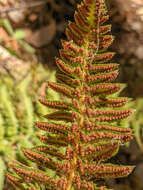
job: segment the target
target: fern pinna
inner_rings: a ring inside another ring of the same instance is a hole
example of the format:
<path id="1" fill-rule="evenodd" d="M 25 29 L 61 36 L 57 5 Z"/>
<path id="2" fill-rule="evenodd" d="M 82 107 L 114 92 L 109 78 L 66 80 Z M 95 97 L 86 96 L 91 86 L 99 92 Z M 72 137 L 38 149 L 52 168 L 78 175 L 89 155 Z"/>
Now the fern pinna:
<path id="1" fill-rule="evenodd" d="M 26 157 L 36 163 L 40 169 L 29 168 L 21 164 L 9 164 L 18 176 L 7 173 L 9 181 L 20 189 L 40 189 L 44 187 L 49 190 L 107 190 L 105 186 L 99 186 L 93 183 L 94 179 L 117 178 L 127 176 L 132 171 L 133 167 L 111 164 L 106 161 L 118 152 L 119 145 L 131 140 L 132 138 L 132 133 L 131 129 L 122 126 L 122 121 L 126 119 L 133 111 L 124 107 L 128 99 L 123 97 L 118 97 L 119 93 L 123 88 L 124 84 L 110 83 L 118 76 L 118 64 L 110 62 L 115 53 L 106 51 L 113 41 L 113 36 L 109 34 L 111 29 L 111 25 L 106 24 L 108 17 L 105 5 L 104 0 L 84 0 L 78 7 L 78 11 L 74 14 L 75 23 L 69 22 L 66 32 L 68 41 L 62 41 L 63 49 L 59 50 L 61 58 L 57 58 L 56 62 L 60 72 L 57 73 L 57 83 L 48 83 L 49 87 L 61 94 L 61 101 L 57 101 L 41 100 L 41 103 L 50 108 L 54 108 L 53 112 L 45 116 L 49 122 L 37 122 L 36 126 L 47 133 L 38 136 L 43 145 L 35 147 L 30 150 L 23 150 Z M 34 183 L 34 187 L 30 186 Z M 51 175 L 51 170 L 54 173 Z"/>

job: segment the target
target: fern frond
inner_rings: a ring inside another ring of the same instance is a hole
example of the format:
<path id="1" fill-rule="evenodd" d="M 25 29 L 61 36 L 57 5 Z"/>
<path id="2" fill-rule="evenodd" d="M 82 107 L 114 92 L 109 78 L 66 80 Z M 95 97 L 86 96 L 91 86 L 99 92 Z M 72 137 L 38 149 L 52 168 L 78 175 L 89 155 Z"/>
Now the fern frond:
<path id="1" fill-rule="evenodd" d="M 48 85 L 48 86 L 57 92 L 62 94 L 68 97 L 72 97 L 73 93 L 73 90 L 69 87 L 65 85 L 56 83 L 49 82 Z"/>
<path id="2" fill-rule="evenodd" d="M 57 147 L 62 146 L 60 147 L 64 147 L 68 146 L 68 144 L 70 141 L 64 136 L 56 137 L 49 135 L 43 136 L 45 135 L 38 135 L 38 137 L 42 143 L 43 142 L 45 144 L 53 145 L 53 146 Z"/>
<path id="3" fill-rule="evenodd" d="M 34 183 L 36 180 L 39 184 L 39 182 L 43 183 L 47 186 L 48 184 L 48 186 L 53 188 L 54 189 L 55 189 L 57 182 L 58 181 L 48 177 L 45 173 L 40 171 L 40 170 L 26 168 L 26 169 L 21 166 L 11 165 L 10 165 L 11 167 L 15 172 L 17 174 L 21 176 L 22 176 L 23 179 L 27 180 L 31 183 Z"/>
<path id="4" fill-rule="evenodd" d="M 35 150 L 39 152 L 44 152 L 44 153 L 57 158 L 59 160 L 66 160 L 67 158 L 66 154 L 64 154 L 55 148 L 54 147 L 50 147 L 45 145 L 46 146 L 42 145 L 40 146 L 35 147 L 31 150 Z"/>
<path id="5" fill-rule="evenodd" d="M 92 178 L 117 178 L 127 176 L 132 171 L 134 167 L 131 168 L 130 166 L 119 166 L 111 164 L 98 165 L 96 164 L 86 164 L 83 166 L 83 170 L 81 170 L 79 171 L 83 174 L 80 175 L 83 175 L 85 178 L 87 175 L 87 179 L 90 180 Z"/>
<path id="6" fill-rule="evenodd" d="M 50 108 L 62 110 L 71 110 L 72 105 L 66 102 L 62 101 L 54 101 L 42 100 L 41 98 L 40 103 Z"/>
<path id="7" fill-rule="evenodd" d="M 21 190 L 25 190 L 24 186 L 20 183 L 21 181 L 21 179 L 12 175 L 11 174 L 7 172 L 7 177 L 10 182 L 11 180 L 12 185 L 16 188 L 20 189 Z"/>
<path id="8" fill-rule="evenodd" d="M 61 101 L 53 101 L 41 100 L 41 103 L 50 108 L 55 109 L 53 112 L 44 116 L 49 122 L 37 122 L 36 126 L 47 133 L 38 136 L 43 145 L 34 148 L 30 150 L 24 150 L 24 155 L 46 171 L 31 169 L 20 165 L 10 165 L 13 169 L 20 177 L 24 179 L 26 183 L 36 182 L 43 185 L 49 189 L 62 190 L 108 190 L 103 186 L 99 187 L 98 184 L 93 183 L 93 178 L 107 178 L 111 177 L 115 178 L 122 177 L 129 175 L 134 168 L 131 166 L 120 166 L 104 162 L 118 153 L 119 145 L 129 141 L 133 138 L 132 131 L 121 124 L 125 120 L 134 112 L 130 109 L 124 108 L 129 99 L 118 96 L 125 86 L 124 84 L 114 83 L 110 83 L 118 76 L 118 64 L 110 62 L 116 53 L 106 51 L 115 38 L 110 33 L 111 25 L 107 24 L 108 16 L 104 0 L 83 0 L 83 2 L 78 6 L 74 16 L 76 22 L 69 22 L 66 31 L 68 41 L 62 41 L 63 48 L 60 51 L 60 58 L 55 59 L 60 71 L 57 74 L 57 83 L 49 82 L 48 86 L 61 95 Z M 46 169 L 51 169 L 54 173 L 53 179 L 51 178 Z"/>
<path id="9" fill-rule="evenodd" d="M 36 94 L 39 90 L 42 82 L 48 77 L 55 78 L 51 75 L 55 76 L 55 72 L 47 71 L 46 72 L 45 68 L 40 64 L 35 67 L 35 69 L 37 72 L 36 76 L 40 79 L 35 83 L 35 77 L 31 71 L 31 67 L 28 74 L 24 79 L 20 81 L 16 81 L 7 74 L 1 75 L 0 82 L 0 140 L 0 152 L 1 156 L 0 161 L 0 190 L 4 188 L 5 182 L 4 184 L 5 178 L 5 171 L 8 165 L 8 161 L 15 159 L 22 160 L 30 166 L 34 164 L 25 158 L 23 153 L 20 149 L 22 147 L 29 148 L 39 140 L 33 135 L 33 132 L 37 132 L 37 130 L 34 126 L 34 120 L 40 120 L 40 112 L 47 114 L 47 108 L 41 104 L 36 103 L 35 100 L 37 95 Z M 55 92 L 53 93 L 51 94 L 55 96 Z M 24 189 L 25 186 L 20 187 Z M 29 68 L 31 66 L 29 63 Z M 51 95 L 49 92 L 48 95 Z"/>

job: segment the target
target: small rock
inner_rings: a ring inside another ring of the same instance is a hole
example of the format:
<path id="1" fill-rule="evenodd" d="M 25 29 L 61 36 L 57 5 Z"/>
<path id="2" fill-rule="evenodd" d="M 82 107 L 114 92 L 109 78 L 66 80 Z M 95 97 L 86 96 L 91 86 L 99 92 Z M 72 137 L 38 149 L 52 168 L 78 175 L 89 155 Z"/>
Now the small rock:
<path id="1" fill-rule="evenodd" d="M 141 32 L 140 31 L 142 30 L 142 26 L 140 22 L 136 21 L 137 22 L 132 22 L 131 26 L 133 30 Z"/>
<path id="2" fill-rule="evenodd" d="M 135 54 L 138 58 L 139 59 L 143 59 L 143 46 L 140 46 L 136 49 Z"/>
<path id="3" fill-rule="evenodd" d="M 23 79 L 27 74 L 29 72 L 30 64 L 24 61 L 23 61 L 12 55 L 4 48 L 1 45 L 0 48 L 0 56 L 1 60 L 0 65 L 0 74 L 3 73 L 7 73 L 8 70 L 10 74 L 16 81 L 19 81 Z"/>
<path id="4" fill-rule="evenodd" d="M 42 27 L 39 29 L 33 32 L 28 30 L 26 31 L 27 33 L 27 37 L 25 38 L 25 42 L 26 41 L 33 46 L 37 48 L 43 47 L 44 46 L 50 43 L 53 39 L 56 33 L 56 25 L 54 20 L 52 19 L 49 25 Z"/>
<path id="5" fill-rule="evenodd" d="M 24 20 L 25 16 L 23 10 L 14 10 L 16 11 L 12 11 L 8 13 L 8 14 L 10 18 L 13 22 L 18 23 Z"/>

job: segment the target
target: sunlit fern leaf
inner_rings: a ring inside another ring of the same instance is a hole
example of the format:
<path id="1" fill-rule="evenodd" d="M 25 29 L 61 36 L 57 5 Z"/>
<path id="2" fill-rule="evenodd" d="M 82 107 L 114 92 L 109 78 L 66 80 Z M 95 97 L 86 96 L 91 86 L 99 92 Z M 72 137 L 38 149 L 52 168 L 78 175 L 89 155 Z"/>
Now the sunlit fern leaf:
<path id="1" fill-rule="evenodd" d="M 115 165 L 111 163 L 107 163 L 109 158 L 117 154 L 120 144 L 124 144 L 132 139 L 132 130 L 120 124 L 131 115 L 133 111 L 124 107 L 129 99 L 118 96 L 125 86 L 124 84 L 116 83 L 111 83 L 118 76 L 118 64 L 110 62 L 115 53 L 111 52 L 107 50 L 113 41 L 114 37 L 110 34 L 111 25 L 107 24 L 108 16 L 104 0 L 83 0 L 81 4 L 77 6 L 77 10 L 74 15 L 75 23 L 69 22 L 66 31 L 67 41 L 62 41 L 63 49 L 60 50 L 60 58 L 55 59 L 60 71 L 57 74 L 57 82 L 48 82 L 48 86 L 61 95 L 61 101 L 53 101 L 41 100 L 41 103 L 48 107 L 52 108 L 53 112 L 44 116 L 48 121 L 43 123 L 41 122 L 36 123 L 36 126 L 47 133 L 37 136 L 43 144 L 30 150 L 23 150 L 26 157 L 42 168 L 38 170 L 17 164 L 11 164 L 11 167 L 22 180 L 20 183 L 26 184 L 36 182 L 43 185 L 49 189 L 62 190 L 106 190 L 109 188 L 93 183 L 93 179 L 101 178 L 113 178 L 124 177 L 130 174 L 134 167 L 130 166 Z M 53 177 L 48 176 L 48 172 L 44 172 L 47 168 L 55 172 Z"/>
<path id="2" fill-rule="evenodd" d="M 54 82 L 55 80 L 55 72 L 46 70 L 40 63 L 39 65 L 35 66 L 35 71 L 33 69 L 29 71 L 29 74 L 20 81 L 16 81 L 7 74 L 1 74 L 0 83 L 0 155 L 1 159 L 0 176 L 0 190 L 2 190 L 4 186 L 5 177 L 4 177 L 8 162 L 9 161 L 14 159 L 21 160 L 30 165 L 35 165 L 24 157 L 24 153 L 21 150 L 22 147 L 29 148 L 33 146 L 36 142 L 40 143 L 33 132 L 37 133 L 38 129 L 34 128 L 34 120 L 38 121 L 41 120 L 41 114 L 47 114 L 47 111 L 51 111 L 49 109 L 37 101 L 39 97 L 38 97 L 41 93 L 41 84 L 48 78 Z M 54 91 L 45 88 L 42 92 L 46 94 L 50 97 L 54 96 L 58 97 Z M 42 121 L 47 120 L 44 117 Z M 33 72 L 37 71 L 34 76 Z M 37 78 L 35 81 L 35 77 Z M 39 93 L 37 96 L 37 92 Z"/>
<path id="3" fill-rule="evenodd" d="M 132 101 L 129 105 L 135 109 L 135 113 L 134 114 L 130 119 L 131 126 L 134 132 L 135 138 L 141 150 L 143 151 L 143 98 L 139 98 L 133 102 Z"/>

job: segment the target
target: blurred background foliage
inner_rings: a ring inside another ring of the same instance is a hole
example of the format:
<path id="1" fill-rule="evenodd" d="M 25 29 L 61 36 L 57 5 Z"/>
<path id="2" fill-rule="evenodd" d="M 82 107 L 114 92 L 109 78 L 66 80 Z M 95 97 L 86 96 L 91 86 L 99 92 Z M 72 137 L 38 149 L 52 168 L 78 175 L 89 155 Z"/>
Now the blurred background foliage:
<path id="1" fill-rule="evenodd" d="M 4 179 L 4 171 L 9 160 L 17 159 L 26 161 L 21 153 L 20 148 L 24 146 L 31 146 L 37 142 L 36 134 L 38 133 L 34 127 L 34 121 L 44 119 L 40 116 L 45 114 L 49 111 L 39 103 L 38 99 L 47 96 L 51 99 L 58 95 L 53 93 L 51 90 L 46 88 L 46 81 L 51 80 L 55 80 L 55 72 L 57 68 L 55 64 L 55 56 L 59 56 L 58 50 L 61 48 L 60 39 L 65 39 L 64 31 L 68 20 L 73 20 L 73 15 L 77 4 L 81 0 L 0 0 L 0 189 L 9 189 L 11 188 Z M 120 64 L 120 73 L 117 80 L 124 83 L 127 83 L 127 87 L 122 94 L 133 99 L 129 106 L 133 107 L 135 111 L 134 115 L 129 120 L 130 125 L 133 129 L 135 138 L 127 147 L 121 147 L 119 154 L 111 161 L 120 164 L 132 164 L 137 166 L 133 173 L 128 178 L 115 180 L 115 179 L 105 181 L 112 188 L 116 190 L 143 190 L 143 184 L 142 178 L 143 170 L 143 34 L 143 0 L 106 0 L 110 16 L 110 21 L 112 24 L 112 32 L 115 37 L 111 50 L 116 52 L 115 60 Z"/>

